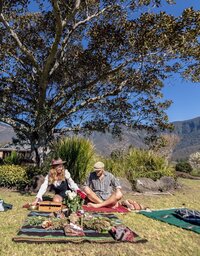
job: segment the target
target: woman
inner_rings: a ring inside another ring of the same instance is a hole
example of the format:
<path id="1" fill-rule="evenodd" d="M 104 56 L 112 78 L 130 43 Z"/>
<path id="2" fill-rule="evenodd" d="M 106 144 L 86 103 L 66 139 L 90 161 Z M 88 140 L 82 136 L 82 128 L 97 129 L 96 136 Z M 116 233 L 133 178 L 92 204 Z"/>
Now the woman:
<path id="1" fill-rule="evenodd" d="M 55 192 L 55 196 L 53 198 L 53 202 L 62 202 L 65 196 L 66 196 L 65 192 L 68 190 L 76 191 L 79 190 L 79 189 L 76 183 L 72 179 L 70 174 L 67 169 L 65 170 L 63 165 L 64 161 L 63 162 L 61 158 L 57 159 L 58 160 L 53 159 L 51 164 L 51 168 L 48 175 L 47 175 L 36 196 L 36 198 L 32 205 L 36 205 L 38 202 L 42 201 L 42 197 L 45 193 L 50 184 L 52 188 Z"/>

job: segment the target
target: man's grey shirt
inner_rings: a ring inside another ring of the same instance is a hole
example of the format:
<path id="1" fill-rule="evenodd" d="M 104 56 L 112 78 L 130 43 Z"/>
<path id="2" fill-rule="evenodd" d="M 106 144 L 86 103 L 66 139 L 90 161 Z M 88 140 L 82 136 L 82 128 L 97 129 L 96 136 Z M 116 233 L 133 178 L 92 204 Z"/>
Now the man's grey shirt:
<path id="1" fill-rule="evenodd" d="M 90 187 L 97 195 L 99 197 L 104 200 L 106 200 L 112 193 L 116 188 L 121 188 L 120 184 L 118 179 L 114 177 L 114 175 L 109 172 L 105 171 L 104 170 L 104 175 L 102 179 L 100 180 L 96 173 L 97 172 L 91 172 L 84 185 Z"/>

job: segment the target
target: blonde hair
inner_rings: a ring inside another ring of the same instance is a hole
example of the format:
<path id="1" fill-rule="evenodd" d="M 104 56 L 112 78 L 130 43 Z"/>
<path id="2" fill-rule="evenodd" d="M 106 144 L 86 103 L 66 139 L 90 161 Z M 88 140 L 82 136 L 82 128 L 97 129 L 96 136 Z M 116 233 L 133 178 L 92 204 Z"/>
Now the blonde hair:
<path id="1" fill-rule="evenodd" d="M 58 177 L 57 172 L 55 168 L 51 168 L 53 169 L 50 169 L 49 173 L 49 177 L 48 180 L 49 184 L 53 184 L 54 182 L 58 180 Z M 62 173 L 59 175 L 59 180 L 64 181 L 65 179 L 65 170 L 63 166 L 62 168 Z"/>

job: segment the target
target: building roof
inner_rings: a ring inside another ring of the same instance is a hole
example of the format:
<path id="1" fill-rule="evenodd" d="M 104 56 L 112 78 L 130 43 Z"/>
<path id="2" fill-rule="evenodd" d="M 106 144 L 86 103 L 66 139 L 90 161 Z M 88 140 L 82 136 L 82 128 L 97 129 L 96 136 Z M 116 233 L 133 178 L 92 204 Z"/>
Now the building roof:
<path id="1" fill-rule="evenodd" d="M 10 147 L 12 148 L 0 148 L 0 151 L 8 152 L 11 151 L 15 151 L 15 150 L 19 152 L 28 152 L 32 150 L 28 149 L 24 149 L 20 148 L 22 149 L 16 148 Z"/>

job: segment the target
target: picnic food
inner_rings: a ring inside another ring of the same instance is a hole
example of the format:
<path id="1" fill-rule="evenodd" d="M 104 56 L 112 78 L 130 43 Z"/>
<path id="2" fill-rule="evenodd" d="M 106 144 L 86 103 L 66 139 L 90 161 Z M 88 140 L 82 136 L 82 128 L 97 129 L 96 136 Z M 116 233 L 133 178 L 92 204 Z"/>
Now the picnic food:
<path id="1" fill-rule="evenodd" d="M 96 218 L 88 219 L 84 219 L 83 226 L 88 229 L 98 230 L 96 231 L 100 232 L 105 231 L 107 230 L 110 230 L 112 226 L 111 227 L 111 222 L 108 218 L 104 217 L 94 217 Z"/>

